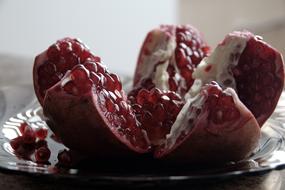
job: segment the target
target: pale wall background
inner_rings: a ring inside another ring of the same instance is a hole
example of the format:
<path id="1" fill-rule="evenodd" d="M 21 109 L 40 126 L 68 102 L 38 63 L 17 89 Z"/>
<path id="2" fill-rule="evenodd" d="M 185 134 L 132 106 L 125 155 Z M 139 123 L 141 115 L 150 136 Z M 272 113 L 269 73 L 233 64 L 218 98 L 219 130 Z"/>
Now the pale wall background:
<path id="1" fill-rule="evenodd" d="M 270 43 L 280 50 L 284 55 L 285 51 L 285 0 L 180 0 L 178 6 L 178 19 L 180 23 L 191 23 L 200 29 L 203 33 L 211 46 L 215 46 L 225 35 L 233 30 L 247 29 L 255 33 L 264 37 L 264 40 Z"/>
<path id="2" fill-rule="evenodd" d="M 262 36 L 285 54 L 285 0 L 201 0 L 80 0 L 0 0 L 0 54 L 7 53 L 14 55 L 21 55 L 27 57 L 32 68 L 32 58 L 45 49 L 56 40 L 65 36 L 78 37 L 90 47 L 97 55 L 101 56 L 103 60 L 112 71 L 116 71 L 123 73 L 132 74 L 134 69 L 139 49 L 144 38 L 147 32 L 160 24 L 190 23 L 200 29 L 204 34 L 211 46 L 215 46 L 229 32 L 235 29 L 241 29 L 246 28 Z"/>
<path id="3" fill-rule="evenodd" d="M 45 49 L 56 40 L 65 36 L 78 37 L 89 46 L 94 53 L 102 57 L 103 61 L 112 70 L 127 73 L 132 73 L 135 67 L 138 52 L 142 42 L 148 30 L 162 23 L 176 23 L 176 0 L 74 0 L 0 0 L 0 52 L 16 54 L 33 57 Z"/>

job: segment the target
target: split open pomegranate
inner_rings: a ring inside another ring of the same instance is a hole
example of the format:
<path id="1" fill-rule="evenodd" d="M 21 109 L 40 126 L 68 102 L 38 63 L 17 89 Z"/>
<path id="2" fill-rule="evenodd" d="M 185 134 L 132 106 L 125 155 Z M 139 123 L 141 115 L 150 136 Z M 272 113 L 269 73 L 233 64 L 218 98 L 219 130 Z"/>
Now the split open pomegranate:
<path id="1" fill-rule="evenodd" d="M 284 82 L 284 68 L 281 54 L 257 37 L 247 31 L 230 33 L 209 56 L 209 48 L 199 31 L 191 26 L 164 25 L 149 32 L 143 44 L 139 56 L 134 78 L 134 86 L 127 96 L 117 75 L 110 72 L 105 66 L 100 63 L 100 58 L 94 55 L 78 40 L 67 38 L 59 41 L 41 54 L 35 59 L 34 70 L 34 84 L 36 94 L 43 108 L 48 124 L 53 131 L 62 141 L 70 149 L 102 159 L 109 158 L 126 158 L 130 156 L 137 156 L 150 151 L 154 153 L 154 158 L 172 162 L 187 163 L 221 163 L 242 160 L 251 154 L 257 145 L 260 137 L 260 128 L 274 110 L 283 88 Z"/>

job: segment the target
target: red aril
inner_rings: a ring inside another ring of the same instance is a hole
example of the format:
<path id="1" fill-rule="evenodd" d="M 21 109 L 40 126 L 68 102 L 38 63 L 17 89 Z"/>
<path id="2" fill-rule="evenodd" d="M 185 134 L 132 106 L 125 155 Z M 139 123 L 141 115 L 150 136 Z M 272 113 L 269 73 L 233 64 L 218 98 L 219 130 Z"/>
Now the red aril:
<path id="1" fill-rule="evenodd" d="M 61 167 L 71 167 L 73 163 L 72 156 L 71 152 L 67 150 L 63 150 L 59 152 L 57 157 L 58 159 L 58 161 L 57 165 Z"/>
<path id="2" fill-rule="evenodd" d="M 168 92 L 164 92 L 156 88 L 150 90 L 144 89 L 136 89 L 130 92 L 128 97 L 131 102 L 133 108 L 135 113 L 136 117 L 141 124 L 143 129 L 145 129 L 150 140 L 152 145 L 156 146 L 160 144 L 165 140 L 166 136 L 169 132 L 177 116 L 183 105 L 183 101 L 182 101 L 181 97 L 174 92 L 170 91 Z"/>
<path id="3" fill-rule="evenodd" d="M 39 128 L 41 129 L 37 129 L 35 132 L 36 137 L 40 139 L 40 140 L 44 140 L 47 136 L 48 134 L 48 130 L 44 128 Z"/>
<path id="4" fill-rule="evenodd" d="M 48 163 L 51 153 L 50 149 L 46 146 L 43 146 L 35 150 L 35 161 L 38 163 Z"/>

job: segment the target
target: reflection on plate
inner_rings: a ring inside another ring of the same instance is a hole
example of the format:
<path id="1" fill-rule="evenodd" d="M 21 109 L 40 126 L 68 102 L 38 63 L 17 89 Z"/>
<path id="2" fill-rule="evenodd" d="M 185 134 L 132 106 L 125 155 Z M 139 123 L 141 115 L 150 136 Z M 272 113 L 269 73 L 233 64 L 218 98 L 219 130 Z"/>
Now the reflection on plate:
<path id="1" fill-rule="evenodd" d="M 112 166 L 107 164 L 103 167 L 94 168 L 90 162 L 90 167 L 77 168 L 62 170 L 55 167 L 57 160 L 57 153 L 65 148 L 62 144 L 55 142 L 50 136 L 50 130 L 47 140 L 52 153 L 49 161 L 49 165 L 38 164 L 30 160 L 19 159 L 14 153 L 8 141 L 20 135 L 19 127 L 22 122 L 27 122 L 34 128 L 47 127 L 43 120 L 42 111 L 33 94 L 33 89 L 31 85 L 20 85 L 7 87 L 0 89 L 0 142 L 1 146 L 0 153 L 0 169 L 9 172 L 16 172 L 33 175 L 60 178 L 68 178 L 102 184 L 114 183 L 123 184 L 129 184 L 136 183 L 145 184 L 177 182 L 192 182 L 202 180 L 214 180 L 246 174 L 260 174 L 275 169 L 281 169 L 285 167 L 285 125 L 285 91 L 283 94 L 274 113 L 262 129 L 262 136 L 258 147 L 253 155 L 249 158 L 243 161 L 236 163 L 232 163 L 222 166 L 214 168 L 201 167 L 195 168 L 187 168 L 185 166 L 181 172 L 181 168 L 167 167 L 162 170 L 159 169 L 159 166 L 153 167 L 138 166 L 134 168 Z"/>

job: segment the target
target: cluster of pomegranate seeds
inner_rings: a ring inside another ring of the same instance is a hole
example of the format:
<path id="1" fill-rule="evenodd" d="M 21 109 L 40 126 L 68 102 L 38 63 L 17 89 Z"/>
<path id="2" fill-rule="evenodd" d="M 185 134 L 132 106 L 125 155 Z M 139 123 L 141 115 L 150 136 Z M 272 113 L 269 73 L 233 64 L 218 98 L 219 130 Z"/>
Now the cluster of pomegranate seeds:
<path id="1" fill-rule="evenodd" d="M 33 153 L 35 157 L 35 161 L 38 163 L 48 163 L 48 161 L 50 157 L 50 151 L 48 147 L 47 143 L 45 139 L 46 138 L 48 133 L 47 129 L 42 128 L 38 129 L 34 129 L 31 127 L 25 122 L 21 124 L 19 128 L 21 135 L 15 138 L 10 141 L 10 144 L 13 149 L 15 154 L 20 157 L 26 159 L 32 159 L 31 155 L 32 157 Z"/>
<path id="2" fill-rule="evenodd" d="M 207 56 L 209 53 L 210 49 L 209 47 L 203 39 L 202 36 L 198 30 L 193 27 L 192 27 L 188 25 L 184 26 L 177 26 L 176 29 L 176 42 L 175 55 L 176 65 L 178 68 L 182 77 L 185 79 L 186 83 L 186 87 L 185 91 L 188 91 L 189 89 L 192 85 L 194 81 L 192 77 L 192 74 L 194 70 L 203 58 Z M 175 76 L 174 69 L 172 65 L 168 66 L 173 68 L 167 68 L 170 73 L 169 84 L 172 84 L 169 86 L 174 86 Z M 171 87 L 174 88 L 175 90 L 175 87 Z"/>
<path id="3" fill-rule="evenodd" d="M 67 38 L 59 40 L 54 44 L 49 47 L 41 56 L 36 57 L 34 71 L 38 73 L 37 77 L 34 78 L 35 89 L 36 93 L 40 99 L 39 98 L 41 105 L 45 96 L 46 90 L 50 88 L 62 78 L 68 70 L 72 69 L 76 65 L 81 64 L 87 60 L 91 60 L 96 62 L 100 62 L 100 58 L 93 55 L 86 46 L 77 39 Z"/>
<path id="4" fill-rule="evenodd" d="M 240 114 L 238 110 L 235 106 L 235 103 L 232 96 L 224 92 L 218 84 L 214 82 L 210 83 L 212 84 L 206 85 L 208 97 L 207 98 L 206 103 L 210 112 L 209 115 L 210 115 L 208 119 L 217 125 L 221 125 L 226 122 L 235 121 L 240 117 Z"/>
<path id="5" fill-rule="evenodd" d="M 174 92 L 171 91 L 167 92 L 163 92 L 156 88 L 152 88 L 150 91 L 145 89 L 133 90 L 137 93 L 130 92 L 129 99 L 131 102 L 136 115 L 136 117 L 146 131 L 150 140 L 153 145 L 159 145 L 166 137 L 166 136 L 170 131 L 171 127 L 176 119 L 177 116 L 183 105 L 183 100 L 182 102 L 181 97 Z"/>

